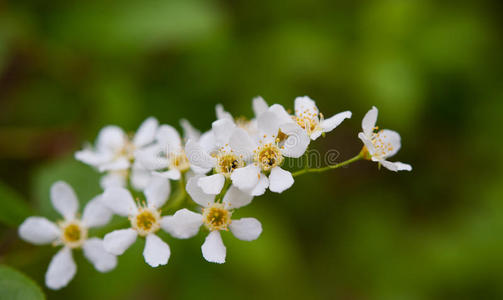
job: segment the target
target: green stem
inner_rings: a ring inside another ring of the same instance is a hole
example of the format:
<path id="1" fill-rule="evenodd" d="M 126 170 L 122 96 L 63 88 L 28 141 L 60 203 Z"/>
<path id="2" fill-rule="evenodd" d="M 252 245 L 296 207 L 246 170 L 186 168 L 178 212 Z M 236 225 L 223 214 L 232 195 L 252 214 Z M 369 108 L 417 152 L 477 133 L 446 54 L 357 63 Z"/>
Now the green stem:
<path id="1" fill-rule="evenodd" d="M 361 159 L 363 159 L 363 157 L 361 153 L 356 156 L 345 161 L 337 164 L 321 168 L 312 168 L 300 170 L 291 174 L 294 177 L 299 176 L 308 173 L 319 173 L 334 169 L 336 169 L 350 164 Z"/>
<path id="2" fill-rule="evenodd" d="M 181 174 L 180 180 L 178 182 L 178 188 L 175 197 L 174 196 L 170 202 L 169 200 L 165 207 L 165 210 L 170 210 L 179 208 L 183 203 L 186 198 L 187 194 L 185 188 L 185 174 Z"/>
<path id="3" fill-rule="evenodd" d="M 225 183 L 220 193 L 220 195 L 219 193 L 215 199 L 215 202 L 219 202 L 218 201 L 222 202 L 225 195 L 231 184 L 231 180 L 228 178 L 226 178 Z"/>

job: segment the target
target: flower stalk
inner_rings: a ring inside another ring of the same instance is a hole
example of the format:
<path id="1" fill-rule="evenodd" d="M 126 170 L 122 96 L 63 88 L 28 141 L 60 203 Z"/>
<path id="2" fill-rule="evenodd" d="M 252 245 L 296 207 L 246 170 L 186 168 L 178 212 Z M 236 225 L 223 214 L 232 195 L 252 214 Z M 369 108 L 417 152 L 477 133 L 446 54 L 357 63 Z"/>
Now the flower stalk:
<path id="1" fill-rule="evenodd" d="M 309 168 L 300 170 L 292 173 L 292 176 L 295 177 L 305 174 L 310 173 L 320 173 L 331 170 L 346 166 L 350 164 L 359 160 L 363 159 L 362 153 L 359 153 L 358 155 L 343 162 L 325 167 L 321 168 Z"/>

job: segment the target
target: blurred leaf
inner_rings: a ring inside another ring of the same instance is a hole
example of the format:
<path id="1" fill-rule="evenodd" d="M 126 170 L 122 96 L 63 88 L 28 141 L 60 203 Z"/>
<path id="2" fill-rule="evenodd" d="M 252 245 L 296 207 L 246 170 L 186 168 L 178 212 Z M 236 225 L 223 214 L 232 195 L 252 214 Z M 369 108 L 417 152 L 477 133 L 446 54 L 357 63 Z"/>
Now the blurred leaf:
<path id="1" fill-rule="evenodd" d="M 93 3 L 89 2 L 78 6 L 70 6 L 68 11 L 59 19 L 55 19 L 54 28 L 57 34 L 65 40 L 87 49 L 97 50 L 101 52 L 107 52 L 127 54 L 133 51 L 159 47 L 174 42 L 184 42 L 202 38 L 216 29 L 221 15 L 218 7 L 210 2 L 202 1 L 179 1 L 152 0 L 145 2 L 128 1 L 120 3 L 121 9 L 117 9 L 118 3 Z"/>
<path id="2" fill-rule="evenodd" d="M 0 221 L 6 225 L 11 226 L 17 226 L 27 217 L 31 214 L 30 209 L 23 198 L 8 186 L 1 182 L 0 183 Z"/>
<path id="3" fill-rule="evenodd" d="M 42 299 L 46 299 L 42 291 L 38 285 L 28 277 L 16 270 L 6 266 L 0 264 L 0 298 L 6 300 L 23 300 Z"/>

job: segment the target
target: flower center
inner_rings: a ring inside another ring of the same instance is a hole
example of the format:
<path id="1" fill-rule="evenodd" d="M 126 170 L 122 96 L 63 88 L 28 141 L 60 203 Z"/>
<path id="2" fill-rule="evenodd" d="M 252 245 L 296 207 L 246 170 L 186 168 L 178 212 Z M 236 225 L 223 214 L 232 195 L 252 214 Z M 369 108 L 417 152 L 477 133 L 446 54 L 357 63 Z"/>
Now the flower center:
<path id="1" fill-rule="evenodd" d="M 62 232 L 61 241 L 67 246 L 71 248 L 79 248 L 84 242 L 87 238 L 88 233 L 87 228 L 83 227 L 79 221 L 70 221 L 72 222 L 67 222 L 60 225 Z"/>
<path id="2" fill-rule="evenodd" d="M 116 156 L 119 157 L 125 157 L 129 160 L 131 161 L 134 160 L 134 153 L 136 149 L 136 147 L 129 138 L 125 137 L 125 141 L 124 145 L 118 152 Z"/>
<path id="3" fill-rule="evenodd" d="M 268 171 L 273 168 L 280 165 L 283 161 L 283 157 L 281 153 L 280 149 L 277 145 L 272 143 L 269 143 L 262 146 L 257 150 L 255 152 L 255 162 L 259 164 L 259 165 L 263 171 Z"/>
<path id="4" fill-rule="evenodd" d="M 311 113 L 307 111 L 304 112 L 299 114 L 299 116 L 292 116 L 293 120 L 310 135 L 314 132 L 318 130 L 320 130 L 320 123 L 318 119 L 318 114 L 313 112 L 314 113 Z"/>
<path id="5" fill-rule="evenodd" d="M 146 208 L 140 208 L 138 213 L 134 216 L 130 217 L 130 220 L 132 228 L 137 231 L 140 236 L 145 236 L 151 233 L 157 232 L 160 228 L 160 224 L 159 222 L 161 217 L 160 212 L 152 209 Z"/>
<path id="6" fill-rule="evenodd" d="M 280 143 L 284 141 L 288 138 L 288 135 L 281 131 L 281 128 L 278 132 L 276 139 L 278 143 Z"/>
<path id="7" fill-rule="evenodd" d="M 170 169 L 177 169 L 180 171 L 185 171 L 189 169 L 190 167 L 190 163 L 184 151 L 183 150 L 179 152 L 174 152 L 169 154 L 170 165 L 169 166 Z"/>
<path id="8" fill-rule="evenodd" d="M 239 157 L 233 153 L 231 152 L 222 152 L 222 151 L 217 155 L 217 159 L 216 172 L 228 176 L 236 169 L 244 166 L 244 161 Z"/>
<path id="9" fill-rule="evenodd" d="M 372 143 L 374 147 L 375 152 L 374 152 L 373 156 L 377 156 L 380 157 L 385 156 L 389 153 L 394 149 L 393 145 L 389 142 L 386 141 L 386 137 L 383 132 L 383 130 L 381 130 L 372 134 Z M 378 126 L 373 129 L 378 130 Z"/>
<path id="10" fill-rule="evenodd" d="M 205 225 L 210 231 L 221 230 L 228 230 L 228 226 L 231 222 L 231 217 L 232 213 L 226 209 L 223 204 L 219 203 L 214 203 L 213 205 L 207 208 L 203 209 L 203 221 Z"/>

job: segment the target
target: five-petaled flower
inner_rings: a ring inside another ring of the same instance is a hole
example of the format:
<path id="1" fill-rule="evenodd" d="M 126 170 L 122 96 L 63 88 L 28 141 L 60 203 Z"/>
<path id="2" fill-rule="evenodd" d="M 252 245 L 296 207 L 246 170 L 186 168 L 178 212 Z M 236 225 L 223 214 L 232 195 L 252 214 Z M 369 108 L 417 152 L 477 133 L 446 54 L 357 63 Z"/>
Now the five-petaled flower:
<path id="1" fill-rule="evenodd" d="M 161 125 L 157 132 L 154 145 L 146 150 L 140 152 L 138 156 L 139 163 L 148 170 L 155 171 L 156 174 L 171 180 L 179 180 L 182 174 L 192 169 L 199 173 L 209 171 L 206 169 L 201 169 L 197 166 L 191 164 L 186 154 L 184 140 L 201 141 L 203 144 L 205 140 L 212 139 L 210 131 L 202 135 L 186 120 L 182 120 L 181 123 L 184 129 L 185 139 L 183 140 L 175 128 L 169 125 Z"/>
<path id="2" fill-rule="evenodd" d="M 260 132 L 259 136 L 255 138 L 250 136 L 243 130 L 236 130 L 229 139 L 229 145 L 235 152 L 240 154 L 249 164 L 245 167 L 235 170 L 231 176 L 233 184 L 242 190 L 256 196 L 263 194 L 267 188 L 274 192 L 280 193 L 289 188 L 293 185 L 294 180 L 290 172 L 281 168 L 283 162 L 285 157 L 297 158 L 303 155 L 307 148 L 310 142 L 309 138 L 305 131 L 299 126 L 293 122 L 285 110 L 281 105 L 276 104 L 260 115 L 257 121 Z"/>
<path id="3" fill-rule="evenodd" d="M 84 209 L 82 218 L 78 218 L 77 214 L 79 203 L 74 191 L 67 183 L 59 181 L 53 184 L 51 188 L 51 201 L 55 209 L 65 218 L 56 224 L 42 217 L 28 217 L 19 228 L 19 235 L 24 240 L 37 245 L 50 244 L 64 246 L 53 258 L 50 263 L 45 277 L 46 285 L 52 289 L 59 289 L 65 287 L 75 275 L 77 268 L 71 250 L 82 248 L 84 255 L 94 266 L 99 272 L 108 272 L 115 268 L 117 261 L 116 256 L 105 251 L 102 240 L 98 238 L 88 238 L 88 229 L 94 227 L 101 227 L 108 223 L 112 215 L 110 211 L 102 204 L 102 200 L 99 196 L 90 201 Z"/>
<path id="4" fill-rule="evenodd" d="M 367 112 L 362 121 L 362 126 L 363 132 L 358 133 L 358 137 L 363 141 L 364 145 L 363 154 L 366 158 L 376 162 L 388 169 L 396 172 L 402 170 L 411 171 L 413 166 L 400 162 L 390 162 L 386 159 L 397 153 L 401 146 L 401 140 L 400 135 L 396 132 L 391 130 L 385 129 L 378 130 L 378 127 L 375 126 L 377 119 L 378 111 L 376 107 L 372 107 L 372 109 Z"/>
<path id="5" fill-rule="evenodd" d="M 192 165 L 198 168 L 195 173 L 204 174 L 211 170 L 215 173 L 207 176 L 199 176 L 197 183 L 205 193 L 215 195 L 220 193 L 225 183 L 226 179 L 230 177 L 233 172 L 245 166 L 245 159 L 241 153 L 233 148 L 229 141 L 232 135 L 236 132 L 245 132 L 245 130 L 237 126 L 234 122 L 227 118 L 222 118 L 212 123 L 212 129 L 209 136 L 206 140 L 195 141 L 191 139 L 187 142 L 186 151 L 188 159 Z"/>
<path id="6" fill-rule="evenodd" d="M 307 96 L 295 98 L 295 116 L 293 116 L 294 121 L 296 121 L 298 125 L 304 129 L 312 140 L 315 140 L 324 133 L 332 131 L 346 119 L 351 118 L 352 114 L 350 111 L 344 111 L 333 116 L 328 119 L 324 119 L 324 116 L 319 111 L 314 101 Z"/>
<path id="7" fill-rule="evenodd" d="M 104 246 L 105 250 L 115 255 L 122 255 L 136 240 L 138 236 L 145 237 L 146 243 L 143 254 L 146 263 L 153 267 L 167 264 L 171 252 L 169 246 L 155 234 L 160 229 L 161 215 L 160 209 L 167 200 L 170 192 L 170 185 L 167 179 L 160 177 L 155 177 L 149 184 L 144 191 L 146 200 L 146 204 L 137 204 L 134 199 L 129 190 L 121 187 L 111 187 L 106 189 L 103 195 L 104 204 L 117 215 L 128 217 L 132 226 L 127 229 L 116 230 L 104 236 Z"/>
<path id="8" fill-rule="evenodd" d="M 126 186 L 128 177 L 134 189 L 143 190 L 151 179 L 151 172 L 147 170 L 134 159 L 143 151 L 148 151 L 154 141 L 155 136 L 158 128 L 158 122 L 155 118 L 150 117 L 141 124 L 135 135 L 131 139 L 119 126 L 107 126 L 102 129 L 98 135 L 94 149 L 90 146 L 87 146 L 82 150 L 75 153 L 75 158 L 98 169 L 101 172 L 108 173 L 101 179 L 101 184 L 103 188 L 114 186 Z"/>
<path id="9" fill-rule="evenodd" d="M 252 200 L 252 196 L 234 187 L 230 187 L 223 199 L 215 199 L 215 196 L 206 194 L 199 186 L 197 182 L 199 175 L 191 178 L 187 184 L 187 191 L 194 201 L 202 207 L 202 214 L 193 212 L 187 209 L 178 210 L 173 216 L 164 217 L 161 223 L 162 228 L 176 238 L 185 239 L 195 236 L 199 232 L 199 228 L 203 225 L 210 231 L 205 240 L 201 248 L 203 256 L 208 262 L 224 263 L 226 258 L 226 248 L 222 240 L 220 231 L 231 231 L 236 238 L 246 241 L 251 241 L 257 239 L 260 235 L 262 231 L 262 225 L 256 218 L 244 218 L 236 220 L 231 220 L 233 210 L 249 204 Z"/>

